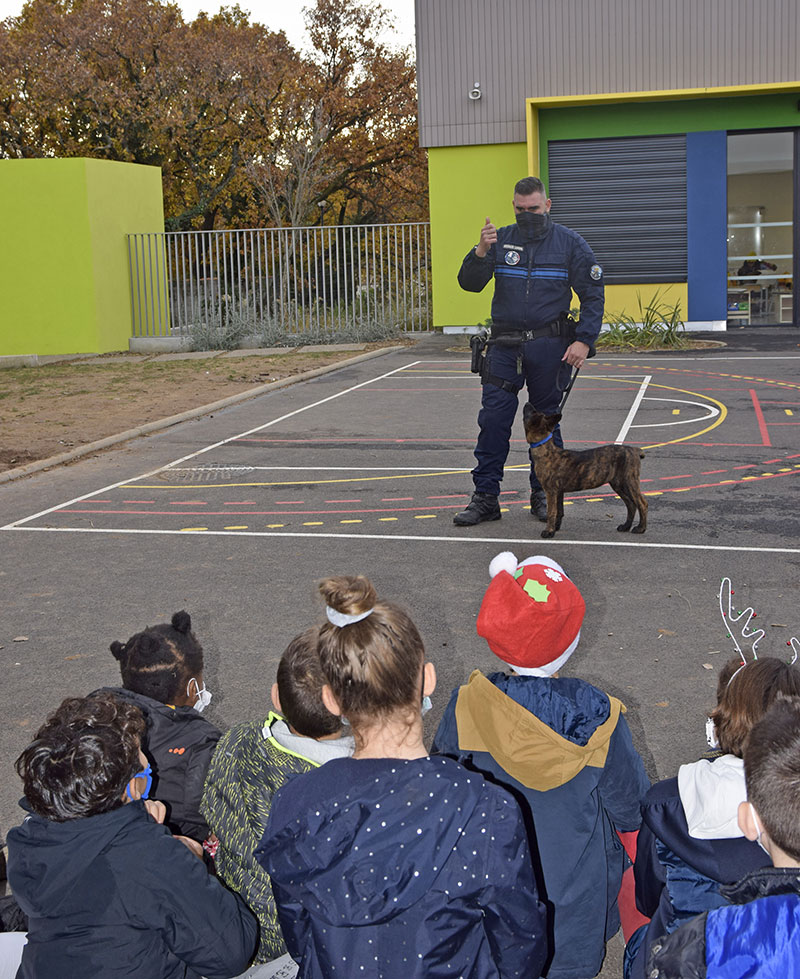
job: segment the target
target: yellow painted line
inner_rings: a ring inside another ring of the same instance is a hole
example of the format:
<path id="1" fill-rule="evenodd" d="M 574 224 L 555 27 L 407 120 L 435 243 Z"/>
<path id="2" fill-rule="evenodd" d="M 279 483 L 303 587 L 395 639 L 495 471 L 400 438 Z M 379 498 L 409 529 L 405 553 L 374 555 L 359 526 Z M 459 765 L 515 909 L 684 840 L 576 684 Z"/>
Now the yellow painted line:
<path id="1" fill-rule="evenodd" d="M 187 527 L 185 528 L 181 528 L 182 532 L 208 531 L 208 527 Z"/>
<path id="2" fill-rule="evenodd" d="M 778 470 L 780 472 L 790 472 L 793 470 L 790 468 L 786 467 Z"/>
<path id="3" fill-rule="evenodd" d="M 693 488 L 694 487 L 688 487 L 684 488 L 677 488 L 672 490 L 672 492 L 678 493 L 691 491 L 689 490 Z"/>
<path id="4" fill-rule="evenodd" d="M 571 500 L 564 500 L 564 506 L 569 505 L 571 505 L 575 502 Z"/>
<path id="5" fill-rule="evenodd" d="M 600 498 L 587 498 L 585 502 L 600 502 L 604 499 L 602 497 Z"/>
<path id="6" fill-rule="evenodd" d="M 344 519 L 339 521 L 342 524 L 355 524 L 364 522 L 360 519 Z"/>
<path id="7" fill-rule="evenodd" d="M 793 411 L 790 409 L 785 409 L 785 413 L 787 416 L 791 416 L 793 415 Z"/>
<path id="8" fill-rule="evenodd" d="M 735 484 L 737 480 L 733 480 L 727 479 L 729 480 L 724 480 L 720 481 L 717 485 L 731 484 Z"/>
<path id="9" fill-rule="evenodd" d="M 169 490 L 188 489 L 195 490 L 204 488 L 211 489 L 216 488 L 290 486 L 297 485 L 304 486 L 313 484 L 320 485 L 358 482 L 395 480 L 432 477 L 448 475 L 461 475 L 472 471 L 465 468 L 453 470 L 373 477 L 353 477 L 323 480 L 310 479 L 289 481 L 261 482 L 220 482 L 213 484 L 191 484 L 186 486 L 174 485 L 154 485 L 136 484 L 136 489 Z M 521 465 L 512 468 L 527 468 Z"/>
<path id="10" fill-rule="evenodd" d="M 265 526 L 270 529 L 280 528 L 285 527 L 285 524 L 269 524 Z"/>
<path id="11" fill-rule="evenodd" d="M 381 522 L 393 522 L 398 520 L 398 518 L 396 517 L 386 517 L 384 518 L 379 518 L 380 523 Z"/>
<path id="12" fill-rule="evenodd" d="M 425 515 L 415 515 L 415 519 L 435 519 L 436 515 L 434 514 L 429 514 Z"/>
<path id="13" fill-rule="evenodd" d="M 244 530 L 248 529 L 248 525 L 235 525 L 233 526 L 227 526 L 223 528 L 226 530 Z"/>
<path id="14" fill-rule="evenodd" d="M 678 415 L 680 414 L 680 410 L 679 408 L 677 409 L 673 409 L 672 412 L 673 415 Z"/>
<path id="15" fill-rule="evenodd" d="M 662 491 L 647 491 L 642 495 L 649 496 L 656 496 L 663 495 Z"/>
<path id="16" fill-rule="evenodd" d="M 761 474 L 763 476 L 773 476 L 776 475 L 772 472 L 766 472 L 766 471 Z"/>
<path id="17" fill-rule="evenodd" d="M 747 475 L 742 477 L 742 481 L 753 480 L 755 480 L 761 478 L 760 476 L 751 475 Z"/>
<path id="18" fill-rule="evenodd" d="M 315 522 L 304 522 L 303 525 L 306 526 L 318 526 L 323 525 L 323 521 L 317 521 Z"/>

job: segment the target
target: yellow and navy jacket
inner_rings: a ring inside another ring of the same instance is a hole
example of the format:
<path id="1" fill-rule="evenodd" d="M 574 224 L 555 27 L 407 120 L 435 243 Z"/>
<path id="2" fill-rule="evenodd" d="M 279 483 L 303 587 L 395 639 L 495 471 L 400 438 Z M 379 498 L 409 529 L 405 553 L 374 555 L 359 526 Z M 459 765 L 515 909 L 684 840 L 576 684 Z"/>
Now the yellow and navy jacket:
<path id="1" fill-rule="evenodd" d="M 617 897 L 626 860 L 617 832 L 636 831 L 640 824 L 640 803 L 649 786 L 642 762 L 633 745 L 621 701 L 576 678 L 542 678 L 495 673 L 487 677 L 475 670 L 466 685 L 454 690 L 434 739 L 433 751 L 458 759 L 466 767 L 511 790 L 525 813 L 534 860 L 537 849 L 554 937 L 551 962 L 542 975 L 555 979 L 597 975 L 602 965 L 606 942 L 619 928 Z"/>
<path id="2" fill-rule="evenodd" d="M 498 239 L 484 258 L 478 258 L 473 247 L 464 259 L 458 274 L 458 283 L 465 291 L 480 292 L 494 276 L 495 284 L 491 310 L 494 333 L 541 329 L 558 320 L 570 310 L 572 289 L 578 295 L 581 305 L 580 319 L 575 338 L 592 347 L 600 331 L 604 306 L 603 272 L 587 242 L 578 233 L 553 222 L 545 235 L 532 240 L 525 237 L 516 224 L 498 228 Z"/>

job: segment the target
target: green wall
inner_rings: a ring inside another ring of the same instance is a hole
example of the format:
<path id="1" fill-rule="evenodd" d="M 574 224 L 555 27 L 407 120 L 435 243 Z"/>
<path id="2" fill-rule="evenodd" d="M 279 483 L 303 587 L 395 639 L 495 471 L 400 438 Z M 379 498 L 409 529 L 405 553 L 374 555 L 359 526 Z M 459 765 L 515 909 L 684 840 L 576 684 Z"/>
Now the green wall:
<path id="1" fill-rule="evenodd" d="M 0 160 L 0 204 L 3 216 L 3 233 L 0 237 L 0 286 L 4 300 L 0 331 L 0 355 L 96 353 L 127 349 L 131 331 L 130 294 L 126 233 L 164 230 L 160 168 L 89 159 L 40 159 L 34 160 Z"/>
<path id="2" fill-rule="evenodd" d="M 512 202 L 514 184 L 527 174 L 527 152 L 525 143 L 435 148 L 428 149 L 429 173 L 433 299 L 433 322 L 435 327 L 462 325 L 473 326 L 489 318 L 493 290 L 491 283 L 479 294 L 465 292 L 459 287 L 456 276 L 464 256 L 477 242 L 487 215 L 497 227 L 514 222 Z"/>
<path id="3" fill-rule="evenodd" d="M 738 130 L 780 128 L 794 128 L 800 125 L 798 110 L 798 93 L 767 96 L 747 96 L 631 102 L 619 104 L 541 109 L 538 114 L 540 135 L 541 175 L 546 184 L 549 176 L 546 148 L 548 141 L 601 138 L 723 130 Z"/>

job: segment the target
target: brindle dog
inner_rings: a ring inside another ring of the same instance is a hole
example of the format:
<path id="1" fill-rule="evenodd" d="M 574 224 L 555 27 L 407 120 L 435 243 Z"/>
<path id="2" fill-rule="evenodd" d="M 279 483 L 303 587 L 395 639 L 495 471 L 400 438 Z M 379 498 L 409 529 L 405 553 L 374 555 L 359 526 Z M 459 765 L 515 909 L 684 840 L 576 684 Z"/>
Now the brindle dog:
<path id="1" fill-rule="evenodd" d="M 627 520 L 616 528 L 623 533 L 629 530 L 638 507 L 640 522 L 631 532 L 641 534 L 646 530 L 648 504 L 640 489 L 640 461 L 645 455 L 639 448 L 620 444 L 609 444 L 582 451 L 565 450 L 556 446 L 552 440 L 552 431 L 561 419 L 561 414 L 543 415 L 528 402 L 524 407 L 523 416 L 526 438 L 530 445 L 529 451 L 538 478 L 547 497 L 547 517 L 546 528 L 540 535 L 544 538 L 552 538 L 561 525 L 564 510 L 563 501 L 564 492 L 593 488 L 609 483 L 627 506 Z"/>

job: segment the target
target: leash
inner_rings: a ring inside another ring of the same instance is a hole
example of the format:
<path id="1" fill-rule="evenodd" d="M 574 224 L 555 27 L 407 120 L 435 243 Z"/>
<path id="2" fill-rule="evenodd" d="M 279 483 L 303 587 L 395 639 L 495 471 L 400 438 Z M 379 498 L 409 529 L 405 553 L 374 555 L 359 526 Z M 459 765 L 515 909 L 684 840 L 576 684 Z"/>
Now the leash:
<path id="1" fill-rule="evenodd" d="M 580 371 L 580 368 L 575 368 L 571 376 L 569 383 L 563 391 L 562 399 L 559 405 L 558 411 L 561 412 L 574 385 L 576 379 Z"/>

